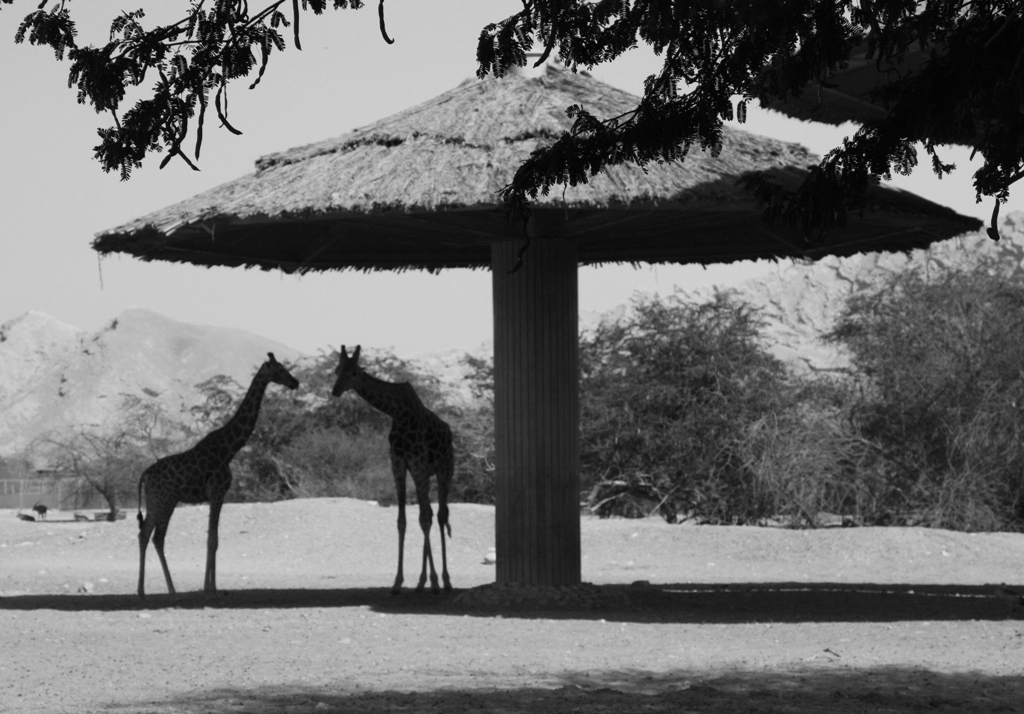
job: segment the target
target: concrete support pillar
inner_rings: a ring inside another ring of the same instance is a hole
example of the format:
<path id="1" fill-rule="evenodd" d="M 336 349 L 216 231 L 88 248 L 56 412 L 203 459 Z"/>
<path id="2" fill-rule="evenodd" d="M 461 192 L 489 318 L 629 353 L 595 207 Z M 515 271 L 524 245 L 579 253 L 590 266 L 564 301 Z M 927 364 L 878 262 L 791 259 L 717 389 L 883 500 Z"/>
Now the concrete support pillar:
<path id="1" fill-rule="evenodd" d="M 493 294 L 495 341 L 496 528 L 497 584 L 575 585 L 581 582 L 579 487 L 579 405 L 577 247 L 574 241 L 558 237 L 557 222 L 530 221 L 535 234 L 518 271 L 509 274 L 523 241 L 497 242 L 492 247 Z"/>

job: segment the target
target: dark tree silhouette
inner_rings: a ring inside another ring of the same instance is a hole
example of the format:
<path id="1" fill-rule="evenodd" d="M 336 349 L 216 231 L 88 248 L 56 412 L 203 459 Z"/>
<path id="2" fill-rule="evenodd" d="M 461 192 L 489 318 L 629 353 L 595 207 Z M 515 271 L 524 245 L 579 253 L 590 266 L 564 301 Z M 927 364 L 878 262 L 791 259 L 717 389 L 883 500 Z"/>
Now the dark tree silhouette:
<path id="1" fill-rule="evenodd" d="M 909 174 L 917 164 L 916 142 L 922 142 L 939 177 L 956 168 L 942 161 L 937 148 L 950 143 L 969 144 L 986 159 L 974 176 L 977 195 L 996 198 L 990 236 L 995 238 L 999 202 L 1005 202 L 1010 185 L 1024 177 L 1024 145 L 1018 140 L 1024 130 L 1024 3 L 1018 0 L 776 0 L 675 2 L 671 0 L 524 0 L 522 12 L 484 29 L 478 47 L 479 72 L 500 74 L 512 65 L 522 65 L 534 39 L 574 67 L 605 63 L 642 42 L 663 58 L 661 73 L 648 77 L 642 102 L 629 115 L 601 120 L 579 106 L 568 109 L 577 119 L 573 130 L 553 144 L 538 151 L 521 167 L 503 194 L 513 212 L 524 213 L 528 199 L 560 182 L 579 183 L 604 167 L 626 161 L 643 163 L 683 158 L 694 144 L 713 151 L 720 150 L 723 119 L 745 119 L 746 105 L 756 99 L 763 105 L 827 85 L 831 74 L 845 66 L 856 46 L 866 44 L 868 57 L 890 71 L 872 95 L 886 110 L 882 119 L 868 123 L 825 158 L 799 189 L 769 196 L 766 181 L 754 186 L 770 203 L 769 218 L 781 217 L 809 232 L 844 222 L 843 203 L 856 202 L 871 183 L 895 173 Z M 916 71 L 903 64 L 913 51 L 924 52 L 929 60 Z"/>
<path id="2" fill-rule="evenodd" d="M 938 149 L 951 143 L 968 144 L 985 159 L 973 176 L 977 196 L 996 199 L 990 236 L 997 239 L 996 218 L 1012 184 L 1024 174 L 1024 0 L 523 0 L 520 12 L 482 29 L 478 45 L 479 75 L 500 75 L 527 62 L 527 52 L 536 44 L 544 48 L 540 62 L 555 51 L 573 69 L 603 64 L 644 43 L 662 58 L 661 71 L 647 79 L 642 99 L 634 110 L 618 117 L 598 118 L 579 105 L 566 109 L 576 119 L 572 130 L 528 158 L 502 193 L 512 216 L 527 217 L 529 200 L 559 183 L 580 184 L 605 167 L 619 163 L 682 160 L 694 145 L 715 152 L 721 149 L 723 120 L 744 119 L 750 101 L 766 104 L 829 85 L 830 76 L 845 66 L 857 46 L 885 70 L 872 96 L 886 111 L 828 154 L 802 185 L 791 190 L 770 189 L 767 181 L 754 179 L 750 187 L 768 202 L 767 218 L 802 226 L 808 236 L 845 222 L 846 207 L 859 203 L 867 186 L 894 173 L 911 173 L 918 161 L 916 142 L 922 142 L 934 172 L 941 176 L 956 168 L 942 160 Z M 78 100 L 113 116 L 115 125 L 101 130 L 96 156 L 105 171 L 117 170 L 125 180 L 150 152 L 166 151 L 163 164 L 176 155 L 193 166 L 201 151 L 203 123 L 210 108 L 230 132 L 227 104 L 229 84 L 257 72 L 249 87 L 257 86 L 274 51 L 284 51 L 289 27 L 294 45 L 301 50 L 299 28 L 303 12 L 363 8 L 361 0 L 265 0 L 261 9 L 245 0 L 196 0 L 187 5 L 179 22 L 146 28 L 142 9 L 114 17 L 107 45 L 79 47 L 67 0 L 45 0 L 23 20 L 14 41 L 48 46 L 71 62 L 69 84 L 78 88 Z M 124 110 L 125 88 L 149 83 L 149 97 Z M 382 41 L 393 42 L 386 32 L 383 0 L 378 2 Z M 928 57 L 923 65 L 905 62 L 912 52 Z"/>

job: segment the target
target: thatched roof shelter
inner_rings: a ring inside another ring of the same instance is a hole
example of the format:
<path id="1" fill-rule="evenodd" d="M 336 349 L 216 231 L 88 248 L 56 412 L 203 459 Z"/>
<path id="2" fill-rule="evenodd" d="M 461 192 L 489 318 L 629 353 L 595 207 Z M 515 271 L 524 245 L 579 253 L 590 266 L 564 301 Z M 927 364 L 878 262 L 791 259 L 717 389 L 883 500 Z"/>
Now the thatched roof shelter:
<path id="1" fill-rule="evenodd" d="M 868 43 L 864 40 L 852 50 L 847 67 L 834 73 L 818 86 L 809 84 L 799 96 L 773 102 L 767 107 L 798 119 L 836 125 L 851 121 L 861 124 L 885 117 L 886 110 L 880 105 L 872 102 L 869 97 L 870 91 L 885 81 L 894 69 L 889 63 L 880 61 L 878 57 L 868 58 Z M 901 73 L 919 70 L 928 59 L 928 54 L 918 49 L 909 50 L 898 68 Z"/>
<path id="2" fill-rule="evenodd" d="M 868 124 L 884 118 L 888 112 L 882 104 L 873 102 L 870 97 L 871 91 L 894 77 L 921 72 L 930 59 L 932 49 L 925 50 L 915 45 L 909 48 L 898 64 L 876 56 L 868 57 L 869 45 L 865 38 L 852 50 L 846 68 L 835 72 L 818 85 L 808 85 L 800 96 L 771 102 L 768 108 L 798 119 L 837 126 L 850 121 L 860 124 Z M 934 136 L 930 138 L 941 143 L 955 143 L 967 146 L 972 145 L 976 137 L 972 135 L 955 136 Z"/>
<path id="3" fill-rule="evenodd" d="M 638 98 L 588 77 L 550 66 L 540 77 L 472 80 L 419 105 L 342 136 L 259 158 L 255 172 L 98 235 L 93 246 L 102 253 L 126 252 L 144 259 L 297 271 L 343 269 L 490 267 L 490 242 L 519 236 L 522 230 L 506 222 L 497 194 L 530 152 L 571 128 L 564 108 L 579 103 L 598 116 L 615 117 L 633 109 Z M 722 155 L 715 157 L 694 148 L 683 163 L 615 166 L 582 184 L 539 198 L 535 212 L 554 211 L 567 216 L 563 234 L 578 240 L 581 265 L 621 261 L 717 263 L 771 257 L 817 257 L 880 249 L 909 250 L 972 229 L 977 223 L 904 191 L 883 187 L 872 192 L 872 208 L 819 245 L 807 247 L 793 230 L 766 227 L 752 198 L 736 181 L 748 172 L 772 170 L 795 185 L 804 169 L 818 160 L 803 147 L 727 128 Z"/>
<path id="4" fill-rule="evenodd" d="M 577 265 L 611 262 L 711 263 L 770 257 L 816 257 L 872 250 L 908 250 L 976 228 L 980 223 L 905 192 L 883 187 L 872 193 L 873 208 L 811 247 L 783 226 L 766 227 L 761 209 L 736 183 L 747 172 L 771 169 L 794 180 L 815 160 L 803 147 L 728 129 L 720 157 L 693 150 L 683 163 L 617 167 L 538 200 L 526 228 L 508 223 L 497 195 L 530 152 L 571 127 L 564 108 L 579 103 L 597 116 L 614 117 L 635 108 L 637 98 L 582 75 L 549 67 L 539 76 L 469 81 L 422 104 L 342 136 L 261 158 L 253 173 L 99 235 L 92 244 L 100 253 L 127 252 L 142 259 L 287 270 L 491 268 L 493 276 L 495 347 L 496 516 L 497 582 L 573 586 L 581 580 L 579 525 Z M 524 234 L 533 241 L 515 273 Z"/>

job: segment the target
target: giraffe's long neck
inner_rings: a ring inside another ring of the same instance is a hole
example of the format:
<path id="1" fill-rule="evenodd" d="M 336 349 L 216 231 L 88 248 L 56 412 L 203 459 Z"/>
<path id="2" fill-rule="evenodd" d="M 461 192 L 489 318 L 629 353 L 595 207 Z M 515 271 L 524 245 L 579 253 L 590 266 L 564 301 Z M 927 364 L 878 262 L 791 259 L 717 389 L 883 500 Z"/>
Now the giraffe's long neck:
<path id="1" fill-rule="evenodd" d="M 232 418 L 222 426 L 209 434 L 203 441 L 212 445 L 216 443 L 217 449 L 223 449 L 224 453 L 233 457 L 247 442 L 255 427 L 264 395 L 270 380 L 266 370 L 260 369 L 255 376 L 241 403 Z"/>
<path id="2" fill-rule="evenodd" d="M 353 381 L 352 387 L 355 392 L 373 407 L 395 419 L 413 410 L 422 408 L 422 403 L 409 383 L 394 383 L 381 380 L 362 372 L 357 379 Z"/>

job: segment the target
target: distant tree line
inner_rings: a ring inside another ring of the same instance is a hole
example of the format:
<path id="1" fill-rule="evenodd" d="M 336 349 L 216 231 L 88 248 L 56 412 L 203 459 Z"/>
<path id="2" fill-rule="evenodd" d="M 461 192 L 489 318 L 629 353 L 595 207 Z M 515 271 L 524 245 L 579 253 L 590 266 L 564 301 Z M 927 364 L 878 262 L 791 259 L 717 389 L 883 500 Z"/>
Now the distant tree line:
<path id="1" fill-rule="evenodd" d="M 830 521 L 869 525 L 917 525 L 965 530 L 1020 530 L 1024 524 L 1024 355 L 1019 348 L 1024 309 L 1024 287 L 999 274 L 997 264 L 982 262 L 970 269 L 908 270 L 850 298 L 826 340 L 844 347 L 852 364 L 845 374 L 796 374 L 773 357 L 763 344 L 759 314 L 730 293 L 719 293 L 701 304 L 680 295 L 635 301 L 630 319 L 601 328 L 582 340 L 582 464 L 591 504 L 600 513 L 684 515 L 703 522 L 747 524 L 771 521 L 811 527 Z"/>
<path id="2" fill-rule="evenodd" d="M 350 392 L 337 399 L 330 395 L 339 355 L 334 349 L 310 361 L 289 368 L 301 384 L 295 392 L 269 390 L 265 396 L 259 422 L 248 444 L 233 461 L 235 481 L 228 499 L 243 500 L 271 500 L 280 498 L 330 496 L 364 498 L 385 504 L 394 503 L 395 493 L 388 449 L 389 418 Z M 451 425 L 455 441 L 456 464 L 452 487 L 452 500 L 489 503 L 493 501 L 493 416 L 489 404 L 466 406 L 451 398 L 438 378 L 416 368 L 414 364 L 386 352 L 364 353 L 361 364 L 370 374 L 391 382 L 411 382 L 424 404 Z M 203 433 L 231 416 L 245 388 L 232 381 L 216 378 L 198 386 L 206 400 L 195 409 Z"/>
<path id="3" fill-rule="evenodd" d="M 772 522 L 810 528 L 830 522 L 867 525 L 915 525 L 966 530 L 1021 530 L 1024 525 L 1024 358 L 1019 346 L 1024 320 L 1024 287 L 990 261 L 981 258 L 970 268 L 909 269 L 849 298 L 827 340 L 845 349 L 851 366 L 842 373 L 796 373 L 771 354 L 764 340 L 762 315 L 732 292 L 718 292 L 702 302 L 683 294 L 635 299 L 626 318 L 581 335 L 581 500 L 599 516 L 660 514 L 670 521 L 745 524 Z M 386 439 L 391 420 L 353 394 L 330 397 L 338 354 L 332 351 L 290 368 L 302 384 L 297 391 L 268 390 L 256 432 L 232 464 L 236 478 L 228 499 L 244 501 L 340 495 L 389 503 L 395 498 Z M 184 419 L 169 417 L 152 399 L 126 397 L 120 427 L 102 437 L 83 431 L 50 439 L 61 468 L 87 478 L 116 508 L 118 493 L 132 493 L 146 463 L 189 445 L 232 414 L 246 387 L 222 375 L 198 385 L 203 398 Z M 471 400 L 455 398 L 436 377 L 385 351 L 364 356 L 365 369 L 384 380 L 412 382 L 424 403 L 452 425 L 457 461 L 451 500 L 493 503 L 493 367 L 490 361 L 466 355 L 464 364 Z"/>
<path id="4" fill-rule="evenodd" d="M 395 497 L 387 440 L 391 419 L 352 393 L 334 399 L 330 394 L 339 352 L 330 351 L 298 364 L 288 364 L 289 371 L 301 381 L 297 391 L 271 389 L 266 392 L 255 431 L 231 464 L 234 477 L 228 501 L 268 501 L 290 498 L 335 496 L 367 499 L 390 505 Z M 48 434 L 33 446 L 47 455 L 48 469 L 56 475 L 76 477 L 85 488 L 100 494 L 114 513 L 127 501 L 134 502 L 138 480 L 145 467 L 160 457 L 186 449 L 232 416 L 249 386 L 219 374 L 197 385 L 201 400 L 182 414 L 170 414 L 158 400 L 148 395 L 123 397 L 116 422 L 98 429 L 83 427 Z M 423 402 L 453 426 L 456 458 L 452 500 L 493 503 L 493 408 L 488 400 L 468 406 L 450 398 L 438 378 L 387 352 L 364 353 L 361 364 L 373 375 L 388 381 L 411 381 Z M 490 362 L 467 357 L 471 379 L 486 384 L 490 378 Z"/>

